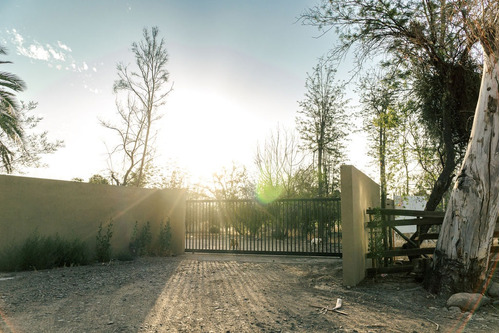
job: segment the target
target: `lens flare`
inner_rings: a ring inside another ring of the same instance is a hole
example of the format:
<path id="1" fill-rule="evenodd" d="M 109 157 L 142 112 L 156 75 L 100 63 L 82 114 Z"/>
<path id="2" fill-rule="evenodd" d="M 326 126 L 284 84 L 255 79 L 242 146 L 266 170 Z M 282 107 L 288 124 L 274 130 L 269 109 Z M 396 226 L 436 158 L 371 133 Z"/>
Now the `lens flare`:
<path id="1" fill-rule="evenodd" d="M 257 199 L 260 203 L 264 204 L 268 204 L 271 203 L 279 198 L 283 192 L 283 188 L 279 186 L 273 186 L 272 184 L 264 183 L 259 182 L 256 189 L 257 193 Z"/>

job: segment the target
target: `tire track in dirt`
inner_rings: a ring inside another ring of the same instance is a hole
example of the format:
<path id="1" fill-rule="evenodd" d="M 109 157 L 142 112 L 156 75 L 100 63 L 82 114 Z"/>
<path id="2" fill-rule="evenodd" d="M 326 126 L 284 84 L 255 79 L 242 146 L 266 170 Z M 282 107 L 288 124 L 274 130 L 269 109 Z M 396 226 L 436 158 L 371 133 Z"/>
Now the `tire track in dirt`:
<path id="1" fill-rule="evenodd" d="M 156 303 L 140 328 L 142 332 L 191 331 L 261 331 L 270 331 L 282 325 L 277 319 L 277 315 L 268 299 L 265 291 L 270 289 L 280 279 L 277 274 L 254 263 L 249 270 L 246 264 L 234 262 L 184 260 L 166 284 Z"/>
<path id="2" fill-rule="evenodd" d="M 183 306 L 190 296 L 189 283 L 191 279 L 189 272 L 194 270 L 189 261 L 182 261 L 173 274 L 166 282 L 156 302 L 148 313 L 138 330 L 146 332 L 153 331 L 151 332 L 166 330 L 177 330 L 182 323 L 184 308 Z"/>
<path id="3" fill-rule="evenodd" d="M 256 330 L 257 328 L 264 328 L 264 323 L 269 321 L 270 319 L 266 311 L 268 304 L 265 298 L 258 292 L 259 288 L 255 284 L 255 276 L 251 276 L 247 270 L 245 264 L 241 264 L 234 262 L 225 263 L 222 272 L 225 272 L 225 285 L 226 293 L 232 294 L 233 309 L 237 309 L 237 313 L 233 312 L 232 314 L 239 324 L 237 328 L 245 330 Z M 259 284 L 262 286 L 267 284 L 265 276 L 259 276 Z"/>

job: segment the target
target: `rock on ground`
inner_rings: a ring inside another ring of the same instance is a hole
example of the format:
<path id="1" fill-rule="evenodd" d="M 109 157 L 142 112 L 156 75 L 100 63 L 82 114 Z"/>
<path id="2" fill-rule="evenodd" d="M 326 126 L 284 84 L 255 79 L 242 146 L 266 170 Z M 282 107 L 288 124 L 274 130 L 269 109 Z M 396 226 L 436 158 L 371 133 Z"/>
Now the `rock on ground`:
<path id="1" fill-rule="evenodd" d="M 474 311 L 478 309 L 483 305 L 487 304 L 491 301 L 488 297 L 478 293 L 456 293 L 449 298 L 447 302 L 447 308 L 454 307 L 459 307 L 463 311 Z"/>
<path id="2" fill-rule="evenodd" d="M 499 298 L 499 283 L 497 282 L 492 282 L 488 290 L 488 295 L 493 298 Z"/>

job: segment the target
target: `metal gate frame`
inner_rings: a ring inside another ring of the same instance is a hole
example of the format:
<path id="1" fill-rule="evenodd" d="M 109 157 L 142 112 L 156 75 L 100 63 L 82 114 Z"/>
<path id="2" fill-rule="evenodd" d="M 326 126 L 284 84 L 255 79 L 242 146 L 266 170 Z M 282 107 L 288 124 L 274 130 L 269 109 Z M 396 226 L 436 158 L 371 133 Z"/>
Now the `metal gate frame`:
<path id="1" fill-rule="evenodd" d="M 255 200 L 186 200 L 186 252 L 250 253 L 255 254 L 275 254 L 342 257 L 341 242 L 342 237 L 340 209 L 340 199 L 330 198 L 318 199 L 280 199 L 268 204 L 263 204 Z"/>

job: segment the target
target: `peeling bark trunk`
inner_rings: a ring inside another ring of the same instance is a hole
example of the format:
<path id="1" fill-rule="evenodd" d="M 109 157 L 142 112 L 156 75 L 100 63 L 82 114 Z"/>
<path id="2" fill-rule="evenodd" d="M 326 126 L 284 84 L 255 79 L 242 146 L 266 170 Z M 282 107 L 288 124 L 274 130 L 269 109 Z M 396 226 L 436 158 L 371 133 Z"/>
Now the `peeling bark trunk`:
<path id="1" fill-rule="evenodd" d="M 499 217 L 498 195 L 499 157 L 499 139 L 498 135 L 499 113 L 498 57 L 493 54 L 485 58 L 481 88 L 468 147 L 462 166 L 454 186 L 435 251 L 433 270 L 426 286 L 433 292 L 441 292 L 445 293 L 463 291 L 483 292 L 483 288 L 487 279 L 487 273 L 494 230 Z"/>

